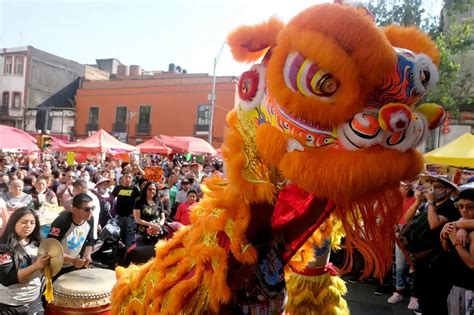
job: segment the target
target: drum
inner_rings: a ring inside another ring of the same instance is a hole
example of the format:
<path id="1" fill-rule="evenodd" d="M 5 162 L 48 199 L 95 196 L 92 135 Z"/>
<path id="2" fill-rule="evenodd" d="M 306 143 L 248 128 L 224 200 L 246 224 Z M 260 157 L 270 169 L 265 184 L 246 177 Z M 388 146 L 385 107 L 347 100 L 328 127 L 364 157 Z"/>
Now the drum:
<path id="1" fill-rule="evenodd" d="M 48 305 L 46 314 L 55 315 L 91 314 L 100 315 L 111 314 L 110 302 L 111 292 L 116 280 L 114 271 L 106 269 L 81 269 L 60 276 L 53 284 L 54 297 L 54 301 Z"/>

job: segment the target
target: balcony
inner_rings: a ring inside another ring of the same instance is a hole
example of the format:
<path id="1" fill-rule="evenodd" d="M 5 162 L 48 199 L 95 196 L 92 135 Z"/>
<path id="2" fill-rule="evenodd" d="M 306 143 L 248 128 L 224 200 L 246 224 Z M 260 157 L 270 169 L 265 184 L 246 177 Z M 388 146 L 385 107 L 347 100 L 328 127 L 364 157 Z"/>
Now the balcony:
<path id="1" fill-rule="evenodd" d="M 86 124 L 86 130 L 87 132 L 92 131 L 98 131 L 99 129 L 99 127 L 98 122 L 92 122 L 94 123 L 90 123 Z"/>
<path id="2" fill-rule="evenodd" d="M 137 124 L 136 127 L 136 134 L 145 135 L 150 135 L 151 129 L 151 125 L 149 124 Z"/>
<path id="3" fill-rule="evenodd" d="M 194 135 L 205 135 L 209 134 L 209 125 L 201 125 L 195 124 L 194 127 Z"/>
<path id="4" fill-rule="evenodd" d="M 113 132 L 126 132 L 127 130 L 127 124 L 123 122 L 117 122 L 113 124 Z"/>

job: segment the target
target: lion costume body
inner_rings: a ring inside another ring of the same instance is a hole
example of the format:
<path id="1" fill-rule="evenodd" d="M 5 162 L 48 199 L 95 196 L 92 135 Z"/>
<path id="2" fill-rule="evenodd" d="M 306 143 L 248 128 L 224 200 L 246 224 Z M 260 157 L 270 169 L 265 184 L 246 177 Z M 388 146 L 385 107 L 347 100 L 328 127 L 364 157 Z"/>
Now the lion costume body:
<path id="1" fill-rule="evenodd" d="M 191 225 L 180 229 L 172 239 L 157 244 L 155 257 L 144 265 L 117 269 L 117 283 L 112 292 L 112 312 L 124 314 L 179 314 L 233 313 L 348 314 L 349 310 L 343 298 L 346 288 L 329 261 L 330 248 L 336 248 L 344 234 L 349 255 L 356 246 L 366 260 L 364 273 L 382 276 L 391 264 L 393 229 L 401 213 L 401 195 L 398 189 L 400 180 L 414 179 L 422 168 L 422 157 L 414 149 L 443 118 L 444 112 L 440 106 L 432 104 L 415 105 L 436 82 L 439 54 L 433 42 L 418 29 L 392 26 L 382 29 L 377 28 L 366 10 L 339 4 L 325 4 L 309 8 L 292 19 L 287 25 L 274 18 L 256 26 L 243 26 L 229 35 L 228 42 L 237 61 L 252 62 L 263 59 L 242 75 L 239 84 L 240 105 L 226 116 L 229 127 L 222 149 L 227 179 L 211 178 L 203 185 L 204 197 L 191 211 Z M 346 269 L 351 267 L 350 257 L 345 264 Z"/>

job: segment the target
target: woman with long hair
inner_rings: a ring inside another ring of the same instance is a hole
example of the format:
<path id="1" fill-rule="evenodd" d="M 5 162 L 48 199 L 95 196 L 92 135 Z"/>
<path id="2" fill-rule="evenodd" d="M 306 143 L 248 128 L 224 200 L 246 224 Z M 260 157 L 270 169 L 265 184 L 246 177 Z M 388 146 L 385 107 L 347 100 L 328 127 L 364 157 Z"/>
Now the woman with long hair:
<path id="1" fill-rule="evenodd" d="M 162 227 L 164 224 L 166 219 L 162 204 L 160 201 L 157 191 L 157 185 L 153 182 L 147 182 L 141 191 L 140 196 L 136 201 L 133 212 L 134 217 L 137 227 L 136 242 L 137 246 L 148 245 L 154 244 L 164 232 Z"/>
<path id="2" fill-rule="evenodd" d="M 41 286 L 42 271 L 49 263 L 50 256 L 45 254 L 37 258 L 37 253 L 40 240 L 40 226 L 38 217 L 32 209 L 25 207 L 15 210 L 9 219 L 5 230 L 3 234 L 0 238 L 0 314 L 43 314 L 44 310 L 41 301 Z"/>

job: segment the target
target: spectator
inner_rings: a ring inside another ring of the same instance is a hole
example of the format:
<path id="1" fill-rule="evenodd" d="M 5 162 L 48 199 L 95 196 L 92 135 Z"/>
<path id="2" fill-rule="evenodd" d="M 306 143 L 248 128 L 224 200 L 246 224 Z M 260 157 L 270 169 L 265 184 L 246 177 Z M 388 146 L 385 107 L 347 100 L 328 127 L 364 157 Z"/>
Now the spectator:
<path id="1" fill-rule="evenodd" d="M 0 194 L 2 194 L 8 192 L 9 178 L 9 176 L 5 173 L 0 173 Z"/>
<path id="2" fill-rule="evenodd" d="M 61 183 L 60 180 L 62 174 L 60 170 L 56 169 L 55 169 L 52 171 L 53 181 L 51 189 L 54 193 L 56 193 L 58 188 L 59 187 Z"/>
<path id="3" fill-rule="evenodd" d="M 409 266 L 406 259 L 406 255 L 396 242 L 395 244 L 395 291 L 387 301 L 388 303 L 393 304 L 400 303 L 403 299 L 403 295 L 408 287 L 408 283 L 405 277 L 409 270 Z M 407 221 L 407 213 L 414 213 L 419 205 L 419 203 L 421 192 L 418 190 L 418 198 L 414 197 L 415 193 L 412 184 L 407 182 L 401 182 L 400 188 L 403 198 L 403 210 L 397 229 L 397 237 L 399 232 L 406 223 L 411 221 L 414 215 L 409 215 Z M 416 297 L 412 295 L 408 305 L 408 309 L 414 310 L 418 309 L 418 301 Z"/>
<path id="4" fill-rule="evenodd" d="M 29 175 L 25 177 L 23 181 L 24 185 L 23 191 L 28 194 L 29 194 L 35 185 L 36 181 L 36 176 L 32 175 Z"/>
<path id="5" fill-rule="evenodd" d="M 88 195 L 92 200 L 92 201 L 94 208 L 92 212 L 92 215 L 94 219 L 93 232 L 93 238 L 97 240 L 97 235 L 99 228 L 100 230 L 99 224 L 100 208 L 100 204 L 99 200 L 95 194 L 91 192 L 88 188 L 87 182 L 83 179 L 78 179 L 72 184 L 73 188 L 73 195 L 75 196 L 79 194 L 84 193 Z"/>
<path id="6" fill-rule="evenodd" d="M 430 175 L 428 176 L 423 176 L 422 180 L 427 184 L 429 188 L 425 190 L 428 223 L 430 228 L 433 247 L 431 254 L 424 258 L 415 261 L 415 294 L 417 295 L 420 309 L 423 314 L 447 314 L 447 296 L 449 292 L 450 285 L 446 271 L 448 267 L 446 257 L 443 252 L 439 235 L 444 224 L 457 220 L 460 216 L 459 211 L 455 208 L 450 196 L 458 188 L 454 184 L 444 177 L 436 175 Z"/>
<path id="7" fill-rule="evenodd" d="M 56 195 L 52 190 L 48 188 L 47 183 L 47 178 L 44 176 L 40 176 L 36 182 L 34 187 L 31 191 L 31 195 L 33 200 L 34 208 L 39 209 L 43 204 L 47 204 L 58 205 L 58 201 Z"/>
<path id="8" fill-rule="evenodd" d="M 175 221 L 177 221 L 184 225 L 189 225 L 190 223 L 190 213 L 191 209 L 190 208 L 196 203 L 198 199 L 198 195 L 196 191 L 194 190 L 189 190 L 187 193 L 187 201 L 179 206 L 175 217 Z"/>
<path id="9" fill-rule="evenodd" d="M 178 192 L 178 188 L 177 184 L 178 182 L 178 178 L 179 177 L 172 173 L 168 176 L 167 181 L 167 185 L 169 192 L 170 207 L 171 213 L 172 213 L 176 212 L 177 207 L 175 207 L 175 204 L 176 196 Z"/>
<path id="10" fill-rule="evenodd" d="M 57 197 L 60 201 L 60 204 L 67 210 L 71 210 L 72 205 L 73 191 L 72 183 L 77 179 L 77 176 L 74 171 L 70 170 L 68 171 L 67 171 L 64 179 L 62 184 L 58 187 L 57 192 Z"/>
<path id="11" fill-rule="evenodd" d="M 108 188 L 112 179 L 104 178 L 100 178 L 97 182 L 95 187 L 95 191 L 93 191 L 99 200 L 100 205 L 99 224 L 103 228 L 111 218 L 112 219 L 116 214 L 113 212 L 115 205 L 114 197 L 110 194 Z"/>
<path id="12" fill-rule="evenodd" d="M 92 247 L 95 241 L 93 237 L 93 232 L 94 220 L 92 214 L 94 210 L 93 201 L 91 197 L 85 193 L 80 193 L 73 197 L 71 211 L 64 211 L 52 222 L 48 238 L 54 238 L 61 242 L 64 252 L 64 262 L 63 267 L 59 273 L 55 276 L 56 278 L 65 273 L 85 267 L 88 267 L 92 260 L 91 257 Z"/>
<path id="13" fill-rule="evenodd" d="M 165 222 L 165 214 L 163 211 L 163 206 L 158 197 L 156 184 L 152 182 L 147 182 L 140 194 L 140 197 L 136 200 L 133 212 L 135 221 L 137 225 L 137 232 L 136 239 L 137 246 L 150 245 L 155 244 L 161 234 L 163 234 L 162 226 Z"/>
<path id="14" fill-rule="evenodd" d="M 176 197 L 175 202 L 177 205 L 178 208 L 179 206 L 179 204 L 186 202 L 187 198 L 187 193 L 190 189 L 192 185 L 191 180 L 186 178 L 181 181 L 181 190 L 177 193 Z"/>
<path id="15" fill-rule="evenodd" d="M 456 223 L 449 223 L 444 225 L 443 229 L 440 235 L 443 247 L 449 254 L 450 267 L 448 269 L 452 283 L 451 291 L 448 296 L 448 312 L 453 315 L 464 314 L 474 314 L 474 228 L 467 230 L 468 236 L 468 241 L 464 244 L 457 241 L 457 235 L 458 229 Z M 461 220 L 457 222 L 468 221 L 472 225 L 474 222 L 474 189 L 466 189 L 459 194 L 459 198 L 456 204 L 455 204 L 460 211 L 461 215 Z"/>
<path id="16" fill-rule="evenodd" d="M 115 187 L 112 194 L 116 199 L 116 211 L 118 219 L 118 223 L 121 229 L 121 238 L 127 249 L 131 246 L 134 241 L 135 237 L 135 221 L 133 215 L 133 208 L 136 198 L 138 198 L 140 193 L 138 189 L 135 185 L 132 185 L 132 176 L 130 172 L 126 171 L 122 174 L 121 184 Z"/>
<path id="17" fill-rule="evenodd" d="M 43 314 L 44 311 L 41 300 L 42 278 L 41 270 L 49 264 L 50 257 L 47 254 L 37 257 L 37 252 L 40 241 L 40 228 L 38 218 L 32 209 L 24 207 L 18 209 L 12 215 L 6 227 L 5 232 L 0 238 L 0 284 L 0 314 Z"/>
<path id="18" fill-rule="evenodd" d="M 31 196 L 23 192 L 23 182 L 17 179 L 10 182 L 9 188 L 9 192 L 2 195 L 2 199 L 5 201 L 7 208 L 11 216 L 11 213 L 20 208 L 25 207 L 33 206 L 33 201 Z"/>

